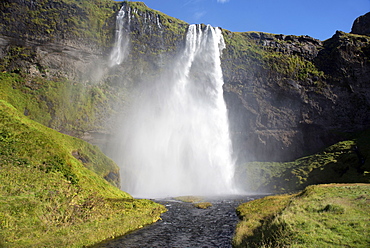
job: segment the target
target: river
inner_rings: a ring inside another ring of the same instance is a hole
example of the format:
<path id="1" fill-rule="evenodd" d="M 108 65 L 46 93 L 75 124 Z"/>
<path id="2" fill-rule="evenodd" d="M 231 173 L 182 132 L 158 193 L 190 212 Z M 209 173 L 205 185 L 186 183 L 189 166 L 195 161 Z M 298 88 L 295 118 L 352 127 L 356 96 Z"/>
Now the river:
<path id="1" fill-rule="evenodd" d="M 165 206 L 169 210 L 161 216 L 162 220 L 126 235 L 121 237 L 98 244 L 93 248 L 146 247 L 232 247 L 231 243 L 233 234 L 238 220 L 235 209 L 239 205 L 244 202 L 250 201 L 262 197 L 259 195 L 235 195 L 226 197 L 214 198 L 204 198 L 205 201 L 212 203 L 212 206 L 206 209 L 202 209 L 196 208 L 193 204 L 176 200 L 171 198 L 158 200 L 155 201 Z"/>

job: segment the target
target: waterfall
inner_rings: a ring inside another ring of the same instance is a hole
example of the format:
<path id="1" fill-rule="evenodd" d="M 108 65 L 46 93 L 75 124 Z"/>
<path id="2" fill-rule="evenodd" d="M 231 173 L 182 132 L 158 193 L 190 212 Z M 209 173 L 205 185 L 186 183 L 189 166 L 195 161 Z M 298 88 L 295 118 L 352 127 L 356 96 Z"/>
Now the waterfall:
<path id="1" fill-rule="evenodd" d="M 231 155 L 231 145 L 228 126 L 227 111 L 223 96 L 223 78 L 220 59 L 221 53 L 225 46 L 221 30 L 210 26 L 190 25 L 187 32 L 185 48 L 173 62 L 168 64 L 166 72 L 162 72 L 158 80 L 145 84 L 131 105 L 130 110 L 122 119 L 122 129 L 116 134 L 121 143 L 115 147 L 116 151 L 113 157 L 121 169 L 122 189 L 136 197 L 147 197 L 152 198 L 169 196 L 190 195 L 213 195 L 234 193 L 233 179 L 234 171 L 234 164 Z M 112 56 L 113 62 L 117 64 L 121 57 Z"/>
<path id="2" fill-rule="evenodd" d="M 127 56 L 128 50 L 129 40 L 129 36 L 128 32 L 124 29 L 126 23 L 125 22 L 125 5 L 123 5 L 117 15 L 116 20 L 116 27 L 115 44 L 112 51 L 110 55 L 110 67 L 121 64 L 126 56 Z M 128 11 L 128 25 L 130 22 L 130 8 Z"/>

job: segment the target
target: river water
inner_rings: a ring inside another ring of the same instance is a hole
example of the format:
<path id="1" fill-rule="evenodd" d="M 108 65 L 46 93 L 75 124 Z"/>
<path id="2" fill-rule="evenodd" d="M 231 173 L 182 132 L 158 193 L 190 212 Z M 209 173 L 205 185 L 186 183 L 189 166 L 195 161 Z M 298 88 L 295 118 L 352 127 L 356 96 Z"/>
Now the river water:
<path id="1" fill-rule="evenodd" d="M 236 195 L 219 198 L 205 198 L 204 200 L 212 203 L 212 206 L 206 209 L 198 209 L 191 203 L 187 203 L 172 199 L 163 199 L 155 201 L 165 206 L 169 210 L 161 216 L 162 220 L 126 235 L 109 241 L 104 242 L 94 247 L 104 248 L 135 247 L 228 247 L 232 247 L 231 242 L 238 219 L 235 209 L 239 204 L 263 197 L 255 195 Z"/>

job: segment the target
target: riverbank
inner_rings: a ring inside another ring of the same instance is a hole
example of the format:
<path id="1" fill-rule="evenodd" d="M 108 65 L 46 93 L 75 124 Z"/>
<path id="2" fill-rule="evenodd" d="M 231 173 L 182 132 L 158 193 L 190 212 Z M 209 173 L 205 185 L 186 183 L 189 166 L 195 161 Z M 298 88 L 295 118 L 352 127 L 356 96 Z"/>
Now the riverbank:
<path id="1" fill-rule="evenodd" d="M 286 247 L 290 246 L 299 247 L 367 247 L 370 242 L 370 228 L 369 224 L 370 218 L 370 199 L 369 194 L 370 188 L 370 184 L 326 184 L 310 186 L 301 192 L 293 195 L 284 195 L 270 196 L 260 199 L 242 204 L 237 209 L 238 214 L 241 219 L 237 226 L 233 242 L 234 247 Z"/>
<path id="2" fill-rule="evenodd" d="M 104 248 L 155 247 L 213 247 L 232 248 L 232 238 L 238 218 L 234 209 L 243 202 L 248 201 L 262 197 L 257 195 L 233 195 L 229 196 L 221 196 L 217 198 L 201 197 L 180 197 L 157 200 L 155 201 L 165 206 L 169 210 L 161 215 L 161 220 L 153 224 L 124 236 L 93 246 L 95 248 Z M 206 208 L 199 208 L 194 202 L 200 201 L 211 204 Z"/>
<path id="3" fill-rule="evenodd" d="M 0 247 L 81 247 L 94 244 L 106 239 L 113 238 L 157 221 L 165 210 L 163 206 L 152 201 L 134 199 L 128 194 L 115 187 L 119 180 L 113 180 L 118 167 L 96 147 L 81 140 L 62 134 L 29 119 L 19 112 L 12 105 L 0 100 L 0 209 Z"/>

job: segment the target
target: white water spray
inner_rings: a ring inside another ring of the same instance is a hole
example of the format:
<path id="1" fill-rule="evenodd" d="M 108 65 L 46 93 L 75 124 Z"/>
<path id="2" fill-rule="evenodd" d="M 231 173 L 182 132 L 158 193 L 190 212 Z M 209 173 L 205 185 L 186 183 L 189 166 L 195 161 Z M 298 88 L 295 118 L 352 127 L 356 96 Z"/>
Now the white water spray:
<path id="1" fill-rule="evenodd" d="M 223 80 L 220 57 L 225 46 L 221 30 L 210 26 L 190 25 L 187 33 L 185 49 L 174 64 L 168 65 L 168 72 L 163 74 L 157 82 L 152 82 L 142 89 L 140 95 L 132 105 L 130 113 L 126 114 L 123 121 L 122 131 L 119 135 L 121 142 L 115 159 L 120 164 L 121 172 L 122 189 L 137 197 L 159 197 L 185 195 L 214 195 L 234 193 L 233 177 L 234 173 L 234 165 L 231 156 L 231 144 L 228 127 L 227 112 L 222 90 Z"/>

